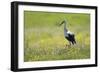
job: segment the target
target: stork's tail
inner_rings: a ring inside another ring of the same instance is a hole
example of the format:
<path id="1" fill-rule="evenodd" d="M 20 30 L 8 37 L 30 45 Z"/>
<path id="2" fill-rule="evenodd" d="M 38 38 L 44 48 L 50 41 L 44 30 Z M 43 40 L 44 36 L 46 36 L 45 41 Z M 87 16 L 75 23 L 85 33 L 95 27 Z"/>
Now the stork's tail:
<path id="1" fill-rule="evenodd" d="M 73 45 L 77 43 L 76 42 L 75 39 L 72 43 Z"/>

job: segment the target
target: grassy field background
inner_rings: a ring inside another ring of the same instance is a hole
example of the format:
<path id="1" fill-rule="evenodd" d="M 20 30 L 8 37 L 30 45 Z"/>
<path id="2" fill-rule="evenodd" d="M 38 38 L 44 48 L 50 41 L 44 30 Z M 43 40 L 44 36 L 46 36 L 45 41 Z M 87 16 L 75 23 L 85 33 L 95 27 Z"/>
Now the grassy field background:
<path id="1" fill-rule="evenodd" d="M 88 14 L 65 13 L 54 13 L 44 12 L 40 12 L 24 11 L 24 28 L 25 26 L 24 33 L 24 60 L 25 62 L 36 61 L 41 61 L 58 60 L 69 60 L 74 59 L 72 60 L 79 59 L 86 59 L 90 58 L 90 15 Z M 64 35 L 63 26 L 59 27 L 58 25 L 63 19 L 67 19 L 68 23 L 66 27 L 71 31 L 75 33 L 75 36 L 77 44 L 70 47 L 66 47 L 65 45 L 70 43 L 64 38 Z"/>

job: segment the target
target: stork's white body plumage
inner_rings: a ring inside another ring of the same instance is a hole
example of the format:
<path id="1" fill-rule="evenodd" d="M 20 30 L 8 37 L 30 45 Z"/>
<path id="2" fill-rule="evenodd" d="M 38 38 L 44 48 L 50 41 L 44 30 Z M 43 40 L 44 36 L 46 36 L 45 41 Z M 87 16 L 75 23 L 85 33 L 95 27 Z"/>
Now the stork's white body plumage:
<path id="1" fill-rule="evenodd" d="M 70 35 L 74 35 L 74 33 L 70 31 L 66 31 L 68 32 L 64 31 L 64 36 L 67 37 L 68 37 L 69 33 Z"/>

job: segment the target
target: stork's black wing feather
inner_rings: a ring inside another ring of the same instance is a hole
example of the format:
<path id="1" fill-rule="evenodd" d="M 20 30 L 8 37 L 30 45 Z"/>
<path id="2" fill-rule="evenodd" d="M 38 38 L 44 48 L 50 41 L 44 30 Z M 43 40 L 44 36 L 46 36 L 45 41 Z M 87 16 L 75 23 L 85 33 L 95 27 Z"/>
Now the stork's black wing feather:
<path id="1" fill-rule="evenodd" d="M 74 34 L 68 34 L 67 38 L 66 36 L 65 38 L 70 42 L 73 44 L 75 44 L 76 43 L 75 36 Z"/>

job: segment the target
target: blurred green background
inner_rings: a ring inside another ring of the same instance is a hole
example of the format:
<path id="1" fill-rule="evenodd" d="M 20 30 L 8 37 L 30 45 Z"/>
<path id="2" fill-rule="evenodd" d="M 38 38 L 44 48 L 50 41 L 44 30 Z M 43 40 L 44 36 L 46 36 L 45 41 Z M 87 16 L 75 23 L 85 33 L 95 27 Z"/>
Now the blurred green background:
<path id="1" fill-rule="evenodd" d="M 72 60 L 79 59 L 86 59 L 90 58 L 90 14 L 76 13 L 69 13 L 45 12 L 26 11 L 25 11 L 24 12 L 24 60 L 25 62 L 36 61 L 42 61 L 59 60 L 69 60 L 74 59 Z M 67 47 L 66 44 L 69 44 L 67 40 L 64 38 L 64 34 L 63 26 L 59 27 L 58 24 L 65 19 L 69 22 L 68 23 L 66 27 L 67 28 L 72 32 L 74 32 L 77 44 L 75 45 L 70 46 L 72 47 Z"/>

